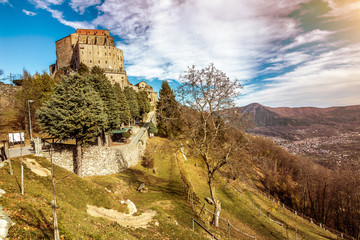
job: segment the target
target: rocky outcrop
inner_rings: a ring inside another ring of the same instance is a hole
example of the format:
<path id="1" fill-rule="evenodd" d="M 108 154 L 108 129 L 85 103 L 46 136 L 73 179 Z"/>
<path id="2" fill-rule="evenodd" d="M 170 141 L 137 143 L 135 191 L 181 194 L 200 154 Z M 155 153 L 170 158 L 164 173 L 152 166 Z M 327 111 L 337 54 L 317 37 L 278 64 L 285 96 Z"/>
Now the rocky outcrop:
<path id="1" fill-rule="evenodd" d="M 0 82 L 0 108 L 4 109 L 10 106 L 13 106 L 15 102 L 15 97 L 14 97 L 16 93 L 20 88 L 21 87 L 10 85 L 12 84 L 4 84 Z"/>

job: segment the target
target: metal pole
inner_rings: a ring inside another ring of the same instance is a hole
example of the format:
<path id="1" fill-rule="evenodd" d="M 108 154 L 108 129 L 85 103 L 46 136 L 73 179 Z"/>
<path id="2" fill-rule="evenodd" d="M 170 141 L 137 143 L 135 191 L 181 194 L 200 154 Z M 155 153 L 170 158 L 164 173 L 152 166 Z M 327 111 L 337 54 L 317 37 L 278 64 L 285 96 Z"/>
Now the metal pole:
<path id="1" fill-rule="evenodd" d="M 8 154 L 9 166 L 10 174 L 13 175 L 13 171 L 12 166 L 10 155 L 10 151 L 8 148 Z"/>
<path id="2" fill-rule="evenodd" d="M 33 100 L 28 100 L 28 105 L 29 119 L 29 123 L 30 135 L 31 141 L 33 139 L 32 134 L 31 120 L 30 105 L 30 101 L 32 104 Z"/>
<path id="3" fill-rule="evenodd" d="M 20 153 L 21 159 L 20 157 L 21 165 L 21 194 L 24 195 L 24 170 L 23 165 L 22 150 L 22 145 L 20 148 Z"/>

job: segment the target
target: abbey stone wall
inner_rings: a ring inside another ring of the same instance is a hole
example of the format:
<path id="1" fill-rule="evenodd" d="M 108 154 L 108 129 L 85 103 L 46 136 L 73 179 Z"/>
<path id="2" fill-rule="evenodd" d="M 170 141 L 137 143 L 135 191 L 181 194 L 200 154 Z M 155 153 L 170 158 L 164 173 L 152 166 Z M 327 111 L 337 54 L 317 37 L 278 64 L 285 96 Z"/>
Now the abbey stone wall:
<path id="1" fill-rule="evenodd" d="M 82 172 L 83 176 L 105 175 L 119 173 L 119 172 L 135 165 L 142 159 L 146 148 L 146 142 L 148 138 L 148 131 L 146 130 L 138 142 L 133 142 L 125 145 L 108 147 L 91 146 L 83 149 L 82 168 Z M 74 171 L 74 154 L 76 150 L 74 145 L 58 144 L 54 146 L 53 160 L 55 164 L 64 168 L 70 171 Z M 49 157 L 48 153 L 44 153 L 44 157 Z"/>

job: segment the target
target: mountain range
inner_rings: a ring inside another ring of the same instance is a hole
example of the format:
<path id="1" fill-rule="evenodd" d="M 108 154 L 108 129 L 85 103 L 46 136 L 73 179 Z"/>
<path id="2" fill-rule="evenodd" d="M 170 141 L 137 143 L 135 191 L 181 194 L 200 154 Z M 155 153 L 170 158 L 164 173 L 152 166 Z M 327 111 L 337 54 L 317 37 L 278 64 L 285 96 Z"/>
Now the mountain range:
<path id="1" fill-rule="evenodd" d="M 254 134 L 266 136 L 271 138 L 290 152 L 307 156 L 314 157 L 327 166 L 339 166 L 343 164 L 360 164 L 360 158 L 358 153 L 360 152 L 360 105 L 350 106 L 324 108 L 308 107 L 300 107 L 296 108 L 282 107 L 275 108 L 267 107 L 257 103 L 253 103 L 244 107 L 241 107 L 236 110 L 249 115 L 253 120 L 255 126 L 247 131 Z"/>
<path id="2" fill-rule="evenodd" d="M 309 126 L 313 124 L 330 125 L 353 124 L 360 123 L 360 105 L 339 107 L 320 108 L 312 107 L 296 107 L 298 108 L 281 107 L 275 108 L 267 107 L 257 103 L 253 103 L 239 109 L 243 113 L 247 113 L 252 116 L 257 127 L 286 126 L 298 127 L 305 126 Z"/>

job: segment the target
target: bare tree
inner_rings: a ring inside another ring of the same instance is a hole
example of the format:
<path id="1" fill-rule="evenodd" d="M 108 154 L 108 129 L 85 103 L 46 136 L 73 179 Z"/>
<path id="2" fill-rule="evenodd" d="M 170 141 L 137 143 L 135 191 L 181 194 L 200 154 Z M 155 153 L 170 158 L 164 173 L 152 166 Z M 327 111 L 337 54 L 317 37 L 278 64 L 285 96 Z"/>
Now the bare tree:
<path id="1" fill-rule="evenodd" d="M 59 230 L 58 226 L 57 209 L 57 201 L 56 188 L 56 184 L 74 174 L 72 173 L 67 175 L 61 178 L 56 181 L 55 176 L 54 170 L 53 155 L 53 146 L 54 145 L 50 144 L 49 152 L 50 156 L 51 169 L 52 179 L 53 194 L 52 207 L 53 214 L 54 228 L 54 239 L 56 240 L 60 240 Z"/>
<path id="2" fill-rule="evenodd" d="M 191 140 L 190 146 L 204 162 L 207 169 L 207 175 L 210 194 L 215 206 L 214 214 L 212 224 L 218 227 L 221 208 L 221 203 L 216 197 L 215 193 L 214 178 L 215 173 L 235 156 L 234 152 L 238 149 L 242 147 L 242 134 L 235 134 L 240 132 L 234 121 L 239 116 L 236 111 L 231 110 L 234 105 L 234 100 L 240 93 L 241 86 L 236 79 L 232 81 L 225 73 L 215 68 L 214 63 L 200 70 L 196 70 L 194 66 L 190 67 L 181 77 L 183 84 L 178 90 L 180 101 L 184 106 L 182 112 L 186 128 L 186 138 Z"/>

